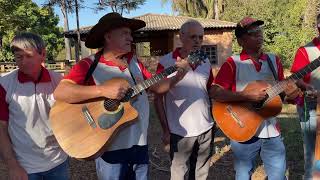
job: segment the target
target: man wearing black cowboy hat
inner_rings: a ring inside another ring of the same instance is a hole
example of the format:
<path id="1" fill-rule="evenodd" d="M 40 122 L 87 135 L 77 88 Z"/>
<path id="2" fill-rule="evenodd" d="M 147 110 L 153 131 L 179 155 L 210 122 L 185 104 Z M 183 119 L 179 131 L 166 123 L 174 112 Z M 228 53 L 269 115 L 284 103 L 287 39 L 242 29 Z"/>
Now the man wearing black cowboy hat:
<path id="1" fill-rule="evenodd" d="M 132 43 L 133 39 L 131 35 L 132 31 L 142 28 L 146 25 L 144 21 L 124 18 L 117 13 L 109 13 L 102 17 L 96 25 L 91 30 L 86 40 L 85 45 L 89 48 L 103 48 L 97 54 L 84 59 L 78 62 L 64 78 L 58 86 L 54 94 L 56 99 L 70 103 L 74 103 L 98 97 L 103 97 L 121 100 L 125 95 L 129 87 L 122 83 L 117 82 L 111 83 L 104 83 L 112 78 L 117 77 L 126 78 L 132 86 L 138 81 L 152 77 L 151 75 L 143 65 L 131 52 Z M 147 179 L 148 165 L 147 132 L 149 117 L 149 104 L 146 92 L 142 91 L 132 104 L 139 113 L 137 122 L 120 130 L 115 136 L 107 150 L 101 157 L 96 160 L 96 165 L 98 178 L 106 180 L 111 179 Z M 164 80 L 150 87 L 149 89 L 158 93 L 166 91 L 185 76 L 185 69 L 189 68 L 187 61 L 176 62 L 179 71 L 176 76 Z M 94 59 L 98 59 L 96 67 L 89 77 L 87 74 L 90 66 L 94 63 Z"/>

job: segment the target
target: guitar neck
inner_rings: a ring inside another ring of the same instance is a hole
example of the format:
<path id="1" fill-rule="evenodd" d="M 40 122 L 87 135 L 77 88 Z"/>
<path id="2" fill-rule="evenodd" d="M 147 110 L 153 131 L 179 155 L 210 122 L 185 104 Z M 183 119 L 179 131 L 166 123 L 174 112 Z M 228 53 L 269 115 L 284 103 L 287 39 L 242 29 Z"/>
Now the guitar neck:
<path id="1" fill-rule="evenodd" d="M 177 67 L 176 66 L 172 66 L 166 69 L 162 72 L 158 74 L 157 74 L 151 78 L 148 79 L 132 87 L 133 92 L 131 97 L 133 97 L 135 96 L 144 90 L 153 85 L 157 83 L 168 76 L 169 75 L 176 71 Z"/>
<path id="2" fill-rule="evenodd" d="M 294 82 L 302 78 L 306 75 L 314 70 L 320 66 L 320 57 L 319 57 L 313 61 L 309 64 L 297 72 L 291 75 L 287 78 L 284 80 L 277 83 L 273 86 L 271 88 L 267 89 L 267 93 L 269 96 L 269 98 L 272 98 L 278 95 L 282 92 L 284 91 L 284 90 L 287 86 L 289 81 Z"/>

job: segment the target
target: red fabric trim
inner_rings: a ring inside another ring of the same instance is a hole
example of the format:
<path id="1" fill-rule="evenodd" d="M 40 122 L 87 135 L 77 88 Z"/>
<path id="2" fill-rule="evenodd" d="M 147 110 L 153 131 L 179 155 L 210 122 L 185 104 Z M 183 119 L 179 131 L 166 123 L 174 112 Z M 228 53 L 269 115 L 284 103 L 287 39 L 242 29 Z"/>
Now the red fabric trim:
<path id="1" fill-rule="evenodd" d="M 143 64 L 143 63 L 138 60 L 138 64 L 142 73 L 143 77 L 145 80 L 151 78 L 152 76 L 152 74 L 147 70 Z"/>
<path id="2" fill-rule="evenodd" d="M 180 50 L 180 48 L 176 48 L 173 52 L 172 54 L 172 58 L 176 60 L 177 60 L 178 57 L 181 57 Z"/>
<path id="3" fill-rule="evenodd" d="M 83 82 L 86 75 L 90 67 L 90 65 L 94 62 L 89 58 L 85 58 L 80 61 L 75 65 L 73 66 L 68 75 L 65 76 L 64 79 L 68 79 L 73 81 L 78 84 L 83 85 Z M 102 63 L 108 66 L 118 67 L 121 71 L 124 71 L 128 68 L 125 66 L 120 66 L 113 61 L 111 60 L 107 60 L 103 57 L 105 56 L 101 56 L 99 60 L 99 63 Z M 138 64 L 141 70 L 144 79 L 148 79 L 148 78 L 152 77 L 152 74 L 146 69 L 142 63 L 138 60 Z M 124 55 L 127 60 L 128 65 L 131 61 L 133 57 L 133 53 L 129 53 L 125 55 Z M 91 85 L 95 85 L 95 83 L 93 77 L 91 76 L 88 81 L 88 84 Z"/>
<path id="4" fill-rule="evenodd" d="M 18 71 L 18 80 L 20 83 L 24 83 L 31 82 L 37 83 L 50 82 L 51 80 L 51 78 L 49 73 L 47 69 L 43 67 L 42 66 L 41 71 L 40 77 L 39 81 L 35 81 L 30 77 L 19 70 Z"/>
<path id="5" fill-rule="evenodd" d="M 226 61 L 221 67 L 216 77 L 214 82 L 219 85 L 226 89 L 230 90 L 234 92 L 236 91 L 236 87 L 235 74 L 236 66 L 233 59 L 230 56 Z"/>
<path id="6" fill-rule="evenodd" d="M 9 121 L 9 108 L 8 108 L 9 106 L 7 102 L 6 101 L 6 92 L 2 85 L 0 85 L 0 110 L 1 108 L 0 113 L 0 120 L 5 121 Z"/>
<path id="7" fill-rule="evenodd" d="M 83 82 L 87 72 L 88 72 L 90 66 L 93 62 L 91 59 L 87 58 L 80 60 L 76 65 L 75 65 L 72 67 L 68 75 L 65 76 L 64 79 L 68 79 L 73 81 L 77 84 L 82 85 L 84 85 Z M 88 81 L 88 85 L 95 85 L 95 83 L 92 76 L 91 76 Z"/>
<path id="8" fill-rule="evenodd" d="M 295 57 L 290 71 L 293 73 L 295 73 L 299 71 L 301 69 L 311 63 L 310 62 L 310 61 L 307 53 L 304 47 L 300 47 L 297 51 Z M 309 74 L 305 75 L 303 79 L 305 83 L 310 83 L 311 73 L 307 73 Z"/>
<path id="9" fill-rule="evenodd" d="M 163 66 L 159 63 L 158 63 L 156 71 L 156 74 L 158 74 L 164 71 L 164 66 Z"/>
<path id="10" fill-rule="evenodd" d="M 234 61 L 230 56 L 226 61 L 221 67 L 215 79 L 215 83 L 221 86 L 226 89 L 232 90 L 234 93 L 236 90 L 236 71 L 236 65 Z M 278 79 L 283 81 L 284 77 L 282 64 L 278 56 L 276 56 L 276 61 L 278 72 Z M 243 59 L 241 59 L 241 55 L 240 54 L 240 59 L 243 60 L 247 60 L 247 57 L 251 57 L 246 54 L 243 54 Z M 261 56 L 262 60 L 266 60 L 267 58 L 266 54 L 265 54 Z M 257 72 L 260 72 L 257 70 L 257 66 L 255 65 Z M 260 67 L 261 70 L 261 65 L 259 65 Z"/>
<path id="11" fill-rule="evenodd" d="M 257 71 L 258 73 L 261 69 L 261 65 L 263 65 L 257 62 L 252 60 L 252 58 L 249 54 L 248 55 L 246 51 L 242 50 L 242 52 L 240 54 L 240 59 L 241 61 L 250 60 L 252 61 L 255 67 L 255 68 Z M 259 58 L 261 60 L 266 61 L 267 59 L 267 54 L 262 53 Z"/>
<path id="12" fill-rule="evenodd" d="M 214 78 L 212 70 L 210 70 L 210 73 L 209 78 L 207 84 L 207 90 L 209 90 L 214 83 Z"/>
<path id="13" fill-rule="evenodd" d="M 284 73 L 282 64 L 280 59 L 277 55 L 276 58 L 276 62 L 278 73 L 278 79 L 281 80 L 279 81 L 284 80 Z"/>

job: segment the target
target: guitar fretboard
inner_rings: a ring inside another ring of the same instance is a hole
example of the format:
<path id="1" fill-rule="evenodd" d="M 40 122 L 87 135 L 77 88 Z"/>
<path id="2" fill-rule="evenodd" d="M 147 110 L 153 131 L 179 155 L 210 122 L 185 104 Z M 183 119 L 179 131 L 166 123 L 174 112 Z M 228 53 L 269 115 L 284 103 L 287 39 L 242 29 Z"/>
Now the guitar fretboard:
<path id="1" fill-rule="evenodd" d="M 279 94 L 284 91 L 284 90 L 287 86 L 289 81 L 293 82 L 304 77 L 306 75 L 314 70 L 320 66 L 320 57 L 319 57 L 313 61 L 309 64 L 297 72 L 291 75 L 287 78 L 286 79 L 275 84 L 275 85 L 268 89 L 266 91 L 269 96 L 269 99 L 271 99 Z"/>
<path id="2" fill-rule="evenodd" d="M 176 66 L 172 66 L 166 69 L 162 72 L 156 75 L 151 78 L 148 79 L 132 87 L 133 91 L 131 98 L 135 96 L 144 90 L 160 81 L 169 75 L 176 71 L 177 67 Z"/>

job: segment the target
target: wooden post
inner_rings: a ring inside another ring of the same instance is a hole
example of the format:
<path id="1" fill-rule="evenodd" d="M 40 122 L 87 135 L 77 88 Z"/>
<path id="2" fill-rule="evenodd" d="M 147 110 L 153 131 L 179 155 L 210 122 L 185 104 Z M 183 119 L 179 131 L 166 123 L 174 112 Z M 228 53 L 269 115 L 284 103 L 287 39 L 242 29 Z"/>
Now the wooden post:
<path id="1" fill-rule="evenodd" d="M 2 64 L 0 66 L 0 72 L 5 72 L 5 66 L 6 65 Z"/>
<path id="2" fill-rule="evenodd" d="M 75 6 L 76 14 L 77 30 L 77 36 L 76 51 L 76 62 L 77 62 L 81 59 L 79 58 L 80 56 L 80 50 L 81 52 L 80 47 L 81 45 L 80 40 L 81 42 L 80 36 L 79 23 L 78 8 L 78 0 L 75 0 L 75 4 L 76 8 Z"/>

